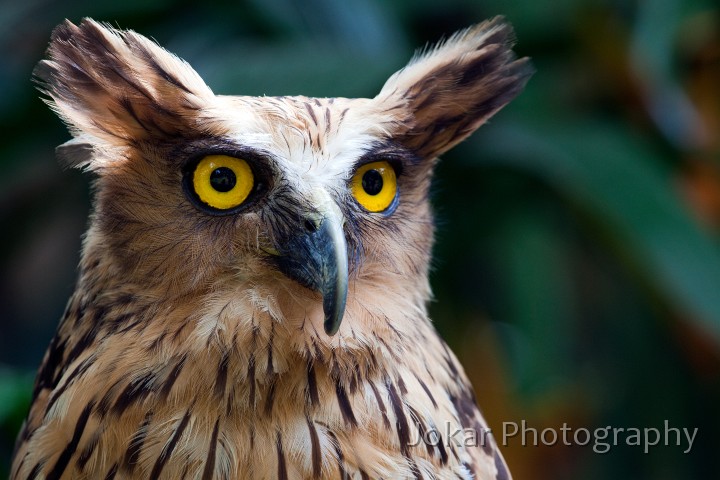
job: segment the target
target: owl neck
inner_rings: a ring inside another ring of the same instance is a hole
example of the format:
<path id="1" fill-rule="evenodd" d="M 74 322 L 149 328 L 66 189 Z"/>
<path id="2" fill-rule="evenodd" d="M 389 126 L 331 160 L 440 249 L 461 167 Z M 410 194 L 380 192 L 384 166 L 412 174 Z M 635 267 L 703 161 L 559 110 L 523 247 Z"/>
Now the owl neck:
<path id="1" fill-rule="evenodd" d="M 436 334 L 427 317 L 426 306 L 430 291 L 426 277 L 422 272 L 416 277 L 385 272 L 351 278 L 344 321 L 339 332 L 331 337 L 324 333 L 322 305 L 319 295 L 303 288 L 281 275 L 246 280 L 219 278 L 214 284 L 184 292 L 178 292 L 163 284 L 149 286 L 128 281 L 109 263 L 102 263 L 107 256 L 93 254 L 95 249 L 88 249 L 83 258 L 79 287 L 70 307 L 79 311 L 72 335 L 77 338 L 79 331 L 96 342 L 113 336 L 122 337 L 104 344 L 132 345 L 138 351 L 137 358 L 145 361 L 152 352 L 159 362 L 166 363 L 168 358 L 205 362 L 220 358 L 246 371 L 239 380 L 258 380 L 258 371 L 268 376 L 307 374 L 308 364 L 322 369 L 328 374 L 351 383 L 359 368 L 380 378 L 396 370 L 396 364 Z M 123 354 L 122 359 L 131 363 L 133 357 Z"/>

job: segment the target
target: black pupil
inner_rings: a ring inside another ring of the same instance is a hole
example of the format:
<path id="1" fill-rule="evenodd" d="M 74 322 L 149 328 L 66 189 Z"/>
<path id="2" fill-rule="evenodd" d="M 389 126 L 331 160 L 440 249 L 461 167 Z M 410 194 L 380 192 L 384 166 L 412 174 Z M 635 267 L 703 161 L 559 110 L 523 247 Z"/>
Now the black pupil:
<path id="1" fill-rule="evenodd" d="M 210 176 L 210 181 L 212 188 L 219 192 L 227 192 L 233 189 L 236 184 L 236 175 L 230 168 L 224 167 L 219 167 L 212 172 Z"/>
<path id="2" fill-rule="evenodd" d="M 375 195 L 379 194 L 382 190 L 383 186 L 383 179 L 381 173 L 377 170 L 371 169 L 364 173 L 362 180 L 362 186 L 365 192 L 370 195 Z"/>

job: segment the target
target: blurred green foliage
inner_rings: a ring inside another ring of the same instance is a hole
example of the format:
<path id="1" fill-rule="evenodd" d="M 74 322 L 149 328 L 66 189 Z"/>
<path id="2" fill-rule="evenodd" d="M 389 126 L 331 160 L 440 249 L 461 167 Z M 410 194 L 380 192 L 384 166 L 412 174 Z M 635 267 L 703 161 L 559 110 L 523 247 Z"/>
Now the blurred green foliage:
<path id="1" fill-rule="evenodd" d="M 562 0 L 552 3 L 491 0 L 397 0 L 266 0 L 222 1 L 127 0 L 123 2 L 4 0 L 0 6 L 0 230 L 0 474 L 6 471 L 14 436 L 28 406 L 32 376 L 72 289 L 80 242 L 89 208 L 88 177 L 77 172 L 62 172 L 55 163 L 52 149 L 69 137 L 64 128 L 40 100 L 30 81 L 31 69 L 42 56 L 53 27 L 67 17 L 77 22 L 83 15 L 140 31 L 189 61 L 216 93 L 260 95 L 373 96 L 388 76 L 406 62 L 414 48 L 496 14 L 504 14 L 516 28 L 519 54 L 531 56 L 537 71 L 525 92 L 472 138 L 445 156 L 438 169 L 435 196 L 439 226 L 433 282 L 436 299 L 431 308 L 438 328 L 462 358 L 496 433 L 503 422 L 524 420 L 537 428 L 570 424 L 576 427 L 661 427 L 666 419 L 674 426 L 700 429 L 690 454 L 677 447 L 656 447 L 647 455 L 638 447 L 619 446 L 602 455 L 587 447 L 522 447 L 513 442 L 504 450 L 517 479 L 708 478 L 720 471 L 720 412 L 720 248 L 720 8 L 715 0 Z"/>

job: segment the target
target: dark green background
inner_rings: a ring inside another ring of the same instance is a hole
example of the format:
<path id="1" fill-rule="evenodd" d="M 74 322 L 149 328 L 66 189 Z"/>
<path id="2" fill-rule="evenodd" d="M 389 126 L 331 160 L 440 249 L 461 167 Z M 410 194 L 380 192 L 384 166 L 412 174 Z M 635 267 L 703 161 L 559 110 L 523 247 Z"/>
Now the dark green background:
<path id="1" fill-rule="evenodd" d="M 523 447 L 516 438 L 503 450 L 517 479 L 688 479 L 713 477 L 720 471 L 720 266 L 720 8 L 715 0 L 658 0 L 460 1 L 265 0 L 184 2 L 168 0 L 82 1 L 0 1 L 0 445 L 0 476 L 5 476 L 14 437 L 27 408 L 33 375 L 73 286 L 81 237 L 89 210 L 88 175 L 58 168 L 52 149 L 70 137 L 60 122 L 39 99 L 30 81 L 31 69 L 42 56 L 53 27 L 66 18 L 77 21 L 86 16 L 139 31 L 189 61 L 216 93 L 261 95 L 374 96 L 390 74 L 404 65 L 415 48 L 496 14 L 505 14 L 516 28 L 519 54 L 532 56 L 537 71 L 523 94 L 472 138 L 446 155 L 438 170 L 435 195 L 439 228 L 432 282 L 437 297 L 431 308 L 438 328 L 461 356 L 498 438 L 504 422 L 525 420 L 534 428 L 661 427 L 666 419 L 673 427 L 700 428 L 690 454 L 681 453 L 687 446 L 655 447 L 646 455 L 640 447 L 618 446 L 601 455 L 589 447 Z"/>

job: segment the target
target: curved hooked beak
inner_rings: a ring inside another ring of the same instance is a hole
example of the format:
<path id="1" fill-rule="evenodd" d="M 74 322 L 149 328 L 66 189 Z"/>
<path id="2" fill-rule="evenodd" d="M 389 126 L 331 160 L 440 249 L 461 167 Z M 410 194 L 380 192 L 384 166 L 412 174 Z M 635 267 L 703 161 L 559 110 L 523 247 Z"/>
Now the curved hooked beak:
<path id="1" fill-rule="evenodd" d="M 327 193 L 323 192 L 315 194 L 317 213 L 306 215 L 301 223 L 300 230 L 288 234 L 286 238 L 281 239 L 282 244 L 277 246 L 277 254 L 276 261 L 279 268 L 284 274 L 306 287 L 321 293 L 323 301 L 324 321 L 324 331 L 331 336 L 337 332 L 341 324 L 345 309 L 348 286 L 348 262 L 347 247 L 343 229 L 344 220 L 343 215 Z"/>

